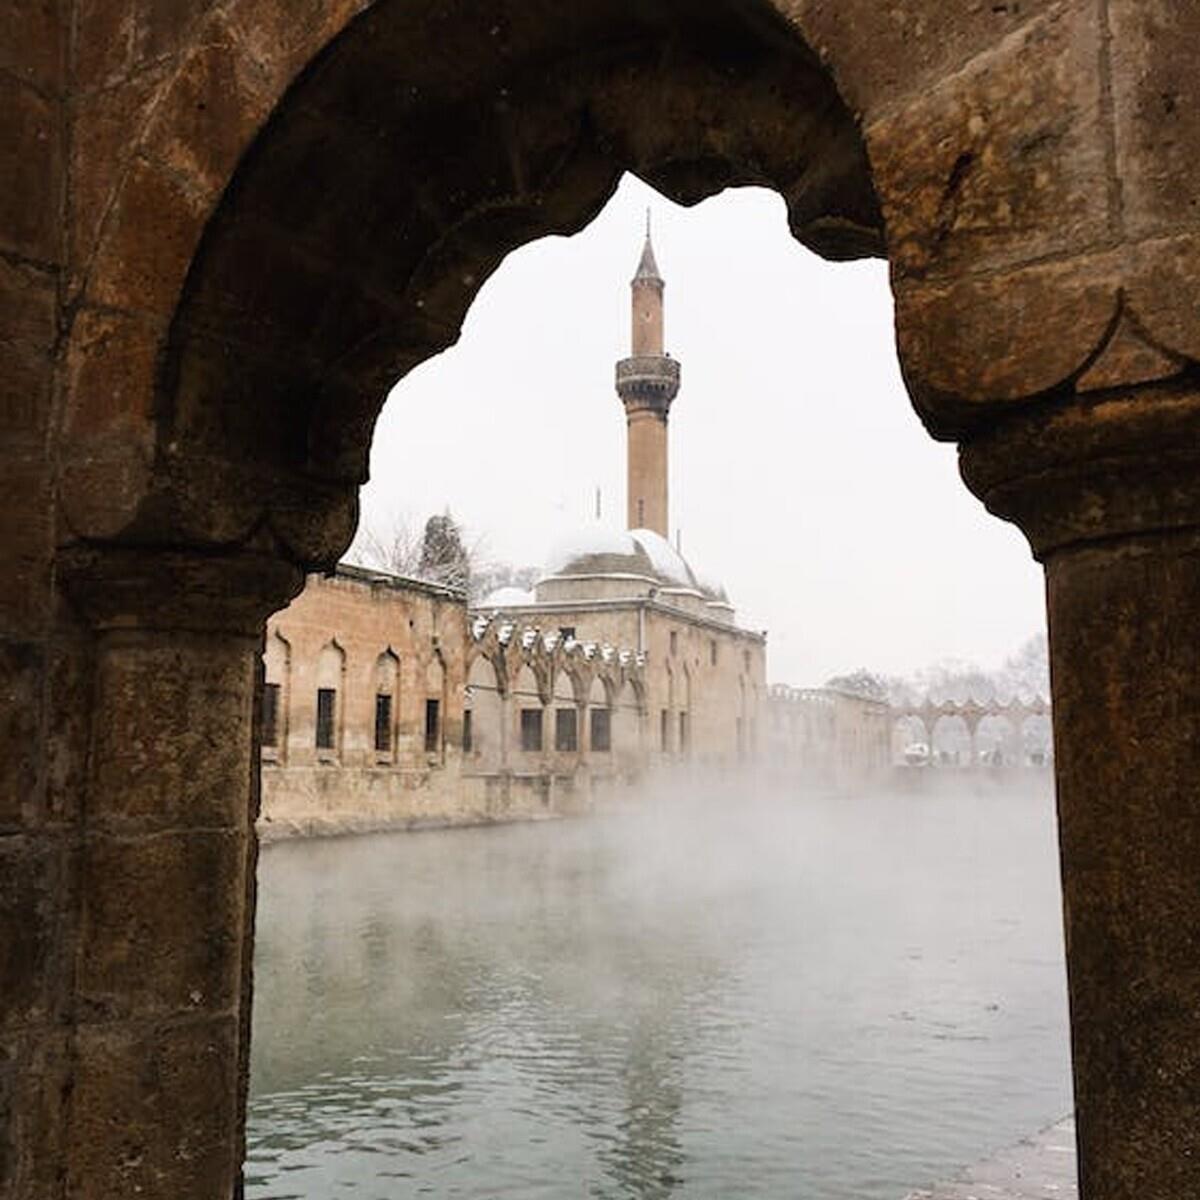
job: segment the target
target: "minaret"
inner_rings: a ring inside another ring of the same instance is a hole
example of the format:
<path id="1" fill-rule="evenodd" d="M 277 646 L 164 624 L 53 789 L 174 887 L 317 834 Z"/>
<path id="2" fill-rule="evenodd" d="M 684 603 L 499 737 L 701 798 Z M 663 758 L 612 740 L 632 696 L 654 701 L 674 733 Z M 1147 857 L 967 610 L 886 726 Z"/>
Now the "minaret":
<path id="1" fill-rule="evenodd" d="M 668 412 L 680 386 L 680 363 L 663 353 L 663 280 L 658 271 L 651 242 L 649 216 L 647 212 L 646 238 L 638 266 L 631 283 L 632 334 L 631 356 L 616 363 L 616 389 L 626 411 L 628 434 L 627 478 L 628 482 L 628 528 L 648 528 L 668 539 Z"/>

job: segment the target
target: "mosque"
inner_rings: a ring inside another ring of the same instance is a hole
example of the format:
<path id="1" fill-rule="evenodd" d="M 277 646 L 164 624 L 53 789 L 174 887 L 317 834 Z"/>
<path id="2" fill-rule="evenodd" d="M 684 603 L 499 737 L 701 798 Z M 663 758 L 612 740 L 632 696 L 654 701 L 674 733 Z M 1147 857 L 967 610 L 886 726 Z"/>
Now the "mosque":
<path id="1" fill-rule="evenodd" d="M 741 627 L 725 589 L 696 570 L 669 541 L 669 414 L 681 384 L 681 363 L 664 349 L 664 285 L 648 229 L 631 286 L 631 353 L 616 364 L 616 390 L 627 420 L 627 528 L 613 531 L 593 523 L 555 547 L 532 591 L 501 588 L 470 609 L 461 591 L 343 564 L 331 577 L 312 576 L 300 596 L 268 622 L 262 728 L 264 834 L 514 819 L 579 808 L 650 773 L 687 767 L 729 769 L 758 759 L 766 741 L 782 761 L 813 763 L 845 743 L 844 757 L 862 754 L 860 731 L 848 742 L 831 723 L 833 711 L 847 710 L 841 726 L 861 731 L 863 703 L 846 697 L 835 706 L 825 694 L 766 687 L 766 633 Z M 886 761 L 887 728 L 881 714 L 871 714 L 870 753 Z"/>

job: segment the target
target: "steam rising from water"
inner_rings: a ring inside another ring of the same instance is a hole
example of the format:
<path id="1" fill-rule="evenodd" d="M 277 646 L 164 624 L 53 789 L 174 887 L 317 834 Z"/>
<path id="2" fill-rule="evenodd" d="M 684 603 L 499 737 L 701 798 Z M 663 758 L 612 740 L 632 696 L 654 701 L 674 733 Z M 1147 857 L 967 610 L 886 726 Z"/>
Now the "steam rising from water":
<path id="1" fill-rule="evenodd" d="M 431 1196 L 895 1198 L 1037 1128 L 1069 1109 L 1065 1002 L 1052 800 L 1045 785 L 1034 791 L 827 798 L 724 782 L 673 789 L 596 819 L 417 835 L 391 835 L 272 846 L 262 858 L 251 1116 L 250 1197 Z"/>

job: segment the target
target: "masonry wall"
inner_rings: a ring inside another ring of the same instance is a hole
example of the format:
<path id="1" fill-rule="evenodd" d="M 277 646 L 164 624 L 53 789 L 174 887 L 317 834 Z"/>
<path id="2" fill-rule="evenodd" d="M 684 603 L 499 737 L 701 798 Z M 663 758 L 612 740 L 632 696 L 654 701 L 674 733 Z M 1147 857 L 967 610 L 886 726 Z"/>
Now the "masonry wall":
<path id="1" fill-rule="evenodd" d="M 513 610 L 513 618 L 548 631 L 571 629 L 579 640 L 640 648 L 645 654 L 641 755 L 647 765 L 660 767 L 683 761 L 714 768 L 731 767 L 757 753 L 762 745 L 761 720 L 765 702 L 766 644 L 760 635 L 715 622 L 700 620 L 667 604 L 639 600 L 621 604 L 540 607 L 536 606 Z"/>

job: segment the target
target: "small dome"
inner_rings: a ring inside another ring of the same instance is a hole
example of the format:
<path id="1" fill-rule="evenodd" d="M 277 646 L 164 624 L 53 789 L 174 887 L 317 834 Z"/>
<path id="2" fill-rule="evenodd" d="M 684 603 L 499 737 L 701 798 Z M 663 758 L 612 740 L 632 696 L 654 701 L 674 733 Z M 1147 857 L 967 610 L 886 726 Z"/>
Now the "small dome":
<path id="1" fill-rule="evenodd" d="M 710 599 L 726 601 L 725 589 L 708 581 L 701 580 L 678 551 L 656 531 L 645 529 L 619 531 L 594 523 L 573 533 L 555 546 L 547 562 L 547 576 L 637 576 L 649 579 L 660 586 L 690 590 Z"/>
<path id="2" fill-rule="evenodd" d="M 477 607 L 486 609 L 491 608 L 501 608 L 530 605 L 535 603 L 535 597 L 532 591 L 528 591 L 514 586 L 503 586 L 486 595 Z"/>

